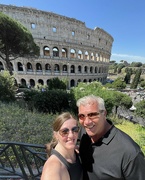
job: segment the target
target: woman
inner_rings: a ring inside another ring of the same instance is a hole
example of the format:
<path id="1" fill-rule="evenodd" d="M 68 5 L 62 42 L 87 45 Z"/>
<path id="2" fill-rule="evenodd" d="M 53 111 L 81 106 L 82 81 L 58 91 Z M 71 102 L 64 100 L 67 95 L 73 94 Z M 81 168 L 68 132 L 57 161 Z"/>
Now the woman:
<path id="1" fill-rule="evenodd" d="M 49 158 L 48 159 L 44 165 L 42 173 L 41 180 L 81 180 L 82 178 L 82 169 L 80 161 L 78 155 L 75 150 L 77 140 L 79 131 L 79 128 L 77 120 L 68 112 L 64 112 L 66 113 L 63 113 L 57 117 L 53 124 L 53 138 L 50 144 L 47 145 L 48 156 Z"/>

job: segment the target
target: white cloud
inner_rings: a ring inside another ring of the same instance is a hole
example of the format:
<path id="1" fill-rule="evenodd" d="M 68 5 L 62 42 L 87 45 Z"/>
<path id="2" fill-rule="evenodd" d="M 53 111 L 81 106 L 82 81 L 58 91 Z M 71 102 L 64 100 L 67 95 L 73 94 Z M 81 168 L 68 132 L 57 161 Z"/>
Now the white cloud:
<path id="1" fill-rule="evenodd" d="M 145 57 L 139 56 L 130 55 L 126 54 L 122 54 L 112 53 L 112 55 L 110 59 L 113 60 L 117 61 L 115 62 L 120 62 L 120 60 L 124 60 L 130 63 L 133 62 L 140 62 L 145 63 Z"/>

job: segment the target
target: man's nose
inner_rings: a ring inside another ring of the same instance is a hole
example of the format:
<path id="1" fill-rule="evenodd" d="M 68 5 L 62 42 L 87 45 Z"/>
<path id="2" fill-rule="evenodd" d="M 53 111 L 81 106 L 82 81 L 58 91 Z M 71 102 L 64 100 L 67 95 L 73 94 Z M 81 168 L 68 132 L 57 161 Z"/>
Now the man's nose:
<path id="1" fill-rule="evenodd" d="M 92 122 L 92 120 L 87 116 L 86 115 L 84 122 L 86 124 L 88 124 Z"/>

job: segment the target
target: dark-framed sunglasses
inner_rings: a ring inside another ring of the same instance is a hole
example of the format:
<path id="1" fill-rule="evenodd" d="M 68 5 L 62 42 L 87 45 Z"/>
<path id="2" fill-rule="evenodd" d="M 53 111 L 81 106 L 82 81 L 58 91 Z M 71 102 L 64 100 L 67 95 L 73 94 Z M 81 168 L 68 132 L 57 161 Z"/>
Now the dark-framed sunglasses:
<path id="1" fill-rule="evenodd" d="M 85 120 L 86 116 L 87 117 L 90 119 L 94 119 L 99 117 L 99 115 L 104 111 L 102 110 L 99 112 L 92 112 L 85 115 L 86 114 L 78 114 L 78 118 L 81 120 Z"/>
<path id="2" fill-rule="evenodd" d="M 78 134 L 79 130 L 80 130 L 79 126 L 76 126 L 71 129 L 66 128 L 62 129 L 59 130 L 59 134 L 63 137 L 67 137 L 68 136 L 70 131 L 74 134 Z"/>

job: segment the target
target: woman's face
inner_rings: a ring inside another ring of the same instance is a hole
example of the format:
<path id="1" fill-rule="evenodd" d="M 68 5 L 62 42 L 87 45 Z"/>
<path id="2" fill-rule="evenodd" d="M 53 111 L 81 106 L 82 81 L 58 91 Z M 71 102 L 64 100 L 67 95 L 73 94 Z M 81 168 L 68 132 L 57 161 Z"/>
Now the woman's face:
<path id="1" fill-rule="evenodd" d="M 76 120 L 72 118 L 68 119 L 68 120 L 64 122 L 59 131 L 55 133 L 56 137 L 58 141 L 58 143 L 59 143 L 67 149 L 73 149 L 75 148 L 78 136 L 79 128 Z"/>

